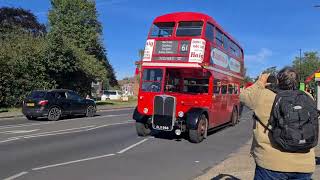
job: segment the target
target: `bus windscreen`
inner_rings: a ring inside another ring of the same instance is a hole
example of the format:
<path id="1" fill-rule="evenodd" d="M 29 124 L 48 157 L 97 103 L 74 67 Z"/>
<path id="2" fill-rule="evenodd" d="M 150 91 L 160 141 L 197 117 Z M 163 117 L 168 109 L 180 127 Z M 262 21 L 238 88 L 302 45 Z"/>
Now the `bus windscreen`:
<path id="1" fill-rule="evenodd" d="M 162 79 L 162 73 L 163 73 L 162 69 L 146 69 L 143 71 L 142 86 L 142 91 L 147 92 L 159 92 L 161 91 Z"/>
<path id="2" fill-rule="evenodd" d="M 175 23 L 173 22 L 159 22 L 161 23 L 157 23 L 153 24 L 150 35 L 150 37 L 168 37 L 172 36 L 173 31 L 174 29 Z"/>
<path id="3" fill-rule="evenodd" d="M 176 36 L 180 37 L 183 36 L 200 36 L 202 31 L 203 26 L 203 22 L 199 21 L 190 22 L 179 22 L 179 25 L 177 29 Z"/>

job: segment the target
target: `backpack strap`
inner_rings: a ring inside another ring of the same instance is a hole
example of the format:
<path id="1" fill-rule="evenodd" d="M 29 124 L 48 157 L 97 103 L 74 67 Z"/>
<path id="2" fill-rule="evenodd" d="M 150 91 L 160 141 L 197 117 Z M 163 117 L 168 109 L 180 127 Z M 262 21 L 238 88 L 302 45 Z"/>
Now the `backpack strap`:
<path id="1" fill-rule="evenodd" d="M 268 127 L 270 124 L 270 123 L 269 121 L 267 125 L 266 125 L 260 120 L 258 116 L 256 116 L 255 112 L 253 115 L 253 119 L 257 120 L 265 129 L 264 133 L 265 132 L 267 131 L 265 130 L 269 130 L 271 132 L 273 131 Z"/>

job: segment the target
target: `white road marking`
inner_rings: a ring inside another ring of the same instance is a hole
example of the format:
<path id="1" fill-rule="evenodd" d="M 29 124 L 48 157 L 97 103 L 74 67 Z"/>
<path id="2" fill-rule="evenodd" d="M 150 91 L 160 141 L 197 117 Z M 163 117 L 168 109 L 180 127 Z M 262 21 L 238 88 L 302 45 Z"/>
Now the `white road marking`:
<path id="1" fill-rule="evenodd" d="M 62 163 L 56 164 L 45 166 L 35 168 L 31 169 L 34 171 L 50 168 L 60 166 L 71 164 L 80 162 L 92 160 L 97 159 L 108 157 L 116 155 L 114 154 L 107 154 L 105 155 L 98 156 L 82 159 L 76 160 Z"/>
<path id="2" fill-rule="evenodd" d="M 18 130 L 8 131 L 0 132 L 0 133 L 9 134 L 18 134 L 29 133 L 40 130 L 41 129 L 35 129 L 31 130 Z"/>
<path id="3" fill-rule="evenodd" d="M 0 129 L 6 129 L 10 128 L 23 127 L 33 126 L 40 125 L 48 124 L 52 124 L 55 122 L 45 122 L 41 123 L 32 123 L 22 124 L 14 125 L 0 126 Z"/>
<path id="4" fill-rule="evenodd" d="M 21 138 L 27 139 L 39 137 L 53 136 L 55 135 L 70 134 L 70 133 L 83 132 L 87 130 L 77 130 L 75 131 L 71 131 L 56 133 L 47 134 L 35 135 L 29 135 Z"/>
<path id="5" fill-rule="evenodd" d="M 61 123 L 66 122 L 73 121 L 81 119 L 85 119 L 83 118 L 73 118 L 75 119 L 70 119 L 58 121 L 50 122 L 33 123 L 28 123 L 12 125 L 0 126 L 0 129 L 4 129 L 13 128 L 33 126 L 48 124 Z M 131 115 L 129 114 L 118 114 L 116 115 L 112 115 L 98 116 L 90 118 L 88 119 L 98 119 L 112 117 L 117 117 Z"/>
<path id="6" fill-rule="evenodd" d="M 17 174 L 4 179 L 5 180 L 12 180 L 24 175 L 28 173 L 29 172 L 24 172 L 26 171 L 19 173 Z"/>
<path id="7" fill-rule="evenodd" d="M 99 126 L 97 126 L 86 130 L 88 131 L 100 128 L 105 127 L 116 125 L 126 124 L 130 124 L 132 122 L 123 122 L 125 123 L 120 123 L 106 124 Z"/>
<path id="8" fill-rule="evenodd" d="M 97 112 L 104 112 L 117 111 L 129 110 L 133 110 L 135 108 L 133 107 L 131 108 L 121 108 L 115 109 L 101 110 L 97 110 Z"/>
<path id="9" fill-rule="evenodd" d="M 86 126 L 75 128 L 65 129 L 54 131 L 45 132 L 41 133 L 27 135 L 19 136 L 14 137 L 16 138 L 23 138 L 29 136 L 34 136 L 38 135 L 51 134 L 61 132 L 76 130 L 90 128 L 95 126 L 93 125 L 89 125 L 91 126 Z"/>
<path id="10" fill-rule="evenodd" d="M 9 138 L 9 139 L 1 141 L 0 142 L 1 143 L 3 143 L 13 141 L 20 139 L 21 138 Z"/>
<path id="11" fill-rule="evenodd" d="M 1 141 L 0 142 L 1 143 L 3 143 L 17 140 L 22 139 L 28 139 L 32 138 L 49 136 L 66 134 L 80 132 L 88 131 L 104 127 L 118 125 L 127 124 L 131 124 L 131 122 L 125 122 L 121 123 L 105 124 L 104 125 L 98 126 L 95 127 L 95 125 L 87 126 L 76 128 L 66 129 L 54 131 L 40 133 L 27 135 L 12 137 L 8 138 L 8 139 Z"/>
<path id="12" fill-rule="evenodd" d="M 131 149 L 132 148 L 133 148 L 139 145 L 140 144 L 141 144 L 149 139 L 148 138 L 144 139 L 126 148 L 116 153 L 121 154 Z"/>

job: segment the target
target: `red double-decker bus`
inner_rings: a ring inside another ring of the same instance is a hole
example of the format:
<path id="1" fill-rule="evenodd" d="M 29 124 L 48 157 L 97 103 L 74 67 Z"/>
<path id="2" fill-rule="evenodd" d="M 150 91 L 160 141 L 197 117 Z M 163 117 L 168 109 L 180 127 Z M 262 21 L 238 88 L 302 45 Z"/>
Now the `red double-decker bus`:
<path id="1" fill-rule="evenodd" d="M 243 78 L 244 57 L 242 48 L 214 19 L 205 14 L 188 12 L 180 12 L 160 16 L 155 19 L 149 33 L 144 52 L 144 56 L 141 61 L 140 84 L 138 98 L 138 104 L 134 112 L 133 117 L 136 121 L 136 128 L 138 136 L 144 136 L 149 135 L 152 129 L 164 131 L 174 131 L 178 135 L 184 132 L 188 133 L 191 142 L 198 143 L 202 141 L 206 136 L 208 130 L 229 123 L 234 125 L 238 122 L 240 105 L 239 98 L 239 88 Z"/>

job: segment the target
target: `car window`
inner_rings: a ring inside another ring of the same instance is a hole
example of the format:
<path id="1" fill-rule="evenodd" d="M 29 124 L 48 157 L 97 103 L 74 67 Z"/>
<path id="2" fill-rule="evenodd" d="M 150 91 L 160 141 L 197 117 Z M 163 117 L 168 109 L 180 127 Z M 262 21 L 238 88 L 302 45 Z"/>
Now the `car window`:
<path id="1" fill-rule="evenodd" d="M 63 99 L 67 98 L 66 97 L 66 93 L 64 92 L 56 92 L 55 94 L 55 98 L 60 99 L 62 98 Z"/>
<path id="2" fill-rule="evenodd" d="M 82 99 L 77 93 L 70 91 L 72 92 L 67 92 L 67 99 L 75 100 L 79 100 Z"/>
<path id="3" fill-rule="evenodd" d="M 48 92 L 42 91 L 33 91 L 29 96 L 29 98 L 36 99 L 45 98 L 45 97 L 47 93 Z"/>

